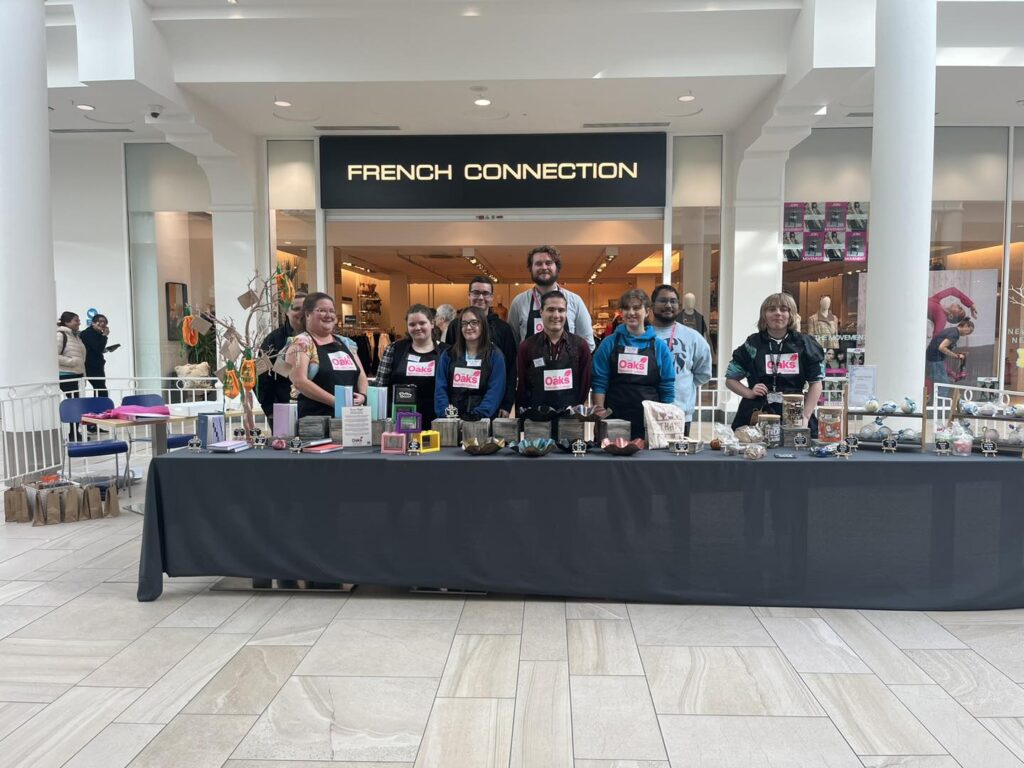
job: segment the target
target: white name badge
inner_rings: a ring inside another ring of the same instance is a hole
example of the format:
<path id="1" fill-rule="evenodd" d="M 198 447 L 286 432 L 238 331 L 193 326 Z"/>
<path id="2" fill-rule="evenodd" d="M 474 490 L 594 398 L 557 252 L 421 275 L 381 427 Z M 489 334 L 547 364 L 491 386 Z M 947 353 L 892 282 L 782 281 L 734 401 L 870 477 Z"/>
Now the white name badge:
<path id="1" fill-rule="evenodd" d="M 353 359 L 347 352 L 337 351 L 328 354 L 332 369 L 336 371 L 355 371 L 357 368 Z"/>
<path id="2" fill-rule="evenodd" d="M 766 355 L 765 364 L 765 369 L 768 374 L 791 375 L 797 375 L 800 373 L 799 358 L 799 353 L 787 353 L 778 355 L 778 370 L 776 371 L 774 359 L 772 355 Z"/>
<path id="3" fill-rule="evenodd" d="M 482 363 L 482 359 L 472 359 L 466 361 L 466 365 L 470 367 L 480 368 Z"/>
<path id="4" fill-rule="evenodd" d="M 453 380 L 453 386 L 456 388 L 479 390 L 480 388 L 482 371 L 479 369 L 475 369 L 456 367 L 454 371 Z"/>
<path id="5" fill-rule="evenodd" d="M 567 369 L 551 370 L 544 373 L 544 391 L 550 391 L 571 390 L 573 386 L 572 368 L 565 368 Z"/>
<path id="6" fill-rule="evenodd" d="M 420 362 L 421 359 L 419 355 L 413 354 L 410 353 L 407 357 L 408 362 Z"/>
<path id="7" fill-rule="evenodd" d="M 533 361 L 533 365 L 537 368 L 542 368 L 545 366 L 545 362 L 543 358 L 535 358 Z"/>
<path id="8" fill-rule="evenodd" d="M 434 378 L 435 373 L 435 361 L 420 362 L 409 359 L 406 365 L 406 372 L 407 376 L 426 377 Z"/>
<path id="9" fill-rule="evenodd" d="M 638 354 L 639 350 L 637 347 L 629 346 L 624 347 L 624 352 L 627 354 L 634 355 Z"/>
<path id="10" fill-rule="evenodd" d="M 544 329 L 542 319 L 538 318 L 533 321 L 533 333 L 536 334 L 542 333 Z"/>
<path id="11" fill-rule="evenodd" d="M 628 375 L 646 376 L 648 372 L 649 357 L 643 355 L 624 353 L 620 353 L 618 357 L 617 366 L 618 373 Z"/>

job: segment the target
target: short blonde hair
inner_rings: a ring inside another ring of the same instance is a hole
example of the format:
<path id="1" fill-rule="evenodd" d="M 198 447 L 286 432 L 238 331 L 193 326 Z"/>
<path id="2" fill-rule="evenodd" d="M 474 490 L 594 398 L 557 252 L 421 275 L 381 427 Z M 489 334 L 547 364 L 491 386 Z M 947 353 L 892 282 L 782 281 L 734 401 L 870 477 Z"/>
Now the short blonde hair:
<path id="1" fill-rule="evenodd" d="M 765 298 L 761 305 L 759 319 L 757 327 L 761 333 L 767 330 L 766 316 L 769 309 L 777 308 L 783 308 L 788 310 L 790 317 L 787 330 L 792 332 L 797 330 L 798 309 L 795 301 L 791 295 L 785 292 L 781 292 L 772 294 Z"/>

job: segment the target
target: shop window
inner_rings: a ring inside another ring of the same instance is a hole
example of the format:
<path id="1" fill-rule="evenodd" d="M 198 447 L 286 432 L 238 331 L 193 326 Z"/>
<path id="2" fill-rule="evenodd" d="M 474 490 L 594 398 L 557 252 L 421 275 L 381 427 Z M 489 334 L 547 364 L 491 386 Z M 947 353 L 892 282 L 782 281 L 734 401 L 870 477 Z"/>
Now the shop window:
<path id="1" fill-rule="evenodd" d="M 281 267 L 290 275 L 297 289 L 307 291 L 318 290 L 316 255 L 316 194 L 314 148 L 312 140 L 275 140 L 267 143 L 270 220 L 270 241 L 273 267 Z"/>
<path id="2" fill-rule="evenodd" d="M 1008 294 L 1005 339 L 1005 353 L 1002 361 L 1005 387 L 1015 391 L 1024 391 L 1024 129 L 1016 128 L 1014 134 L 1013 175 L 1013 198 L 1011 209 L 1009 274 L 1006 283 Z"/>

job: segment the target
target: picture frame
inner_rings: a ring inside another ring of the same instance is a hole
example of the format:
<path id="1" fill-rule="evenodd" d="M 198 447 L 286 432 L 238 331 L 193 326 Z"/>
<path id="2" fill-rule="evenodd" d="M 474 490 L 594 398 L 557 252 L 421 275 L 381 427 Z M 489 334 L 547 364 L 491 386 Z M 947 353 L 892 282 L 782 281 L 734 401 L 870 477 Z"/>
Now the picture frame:
<path id="1" fill-rule="evenodd" d="M 167 340 L 172 341 L 181 341 L 181 322 L 185 315 L 185 308 L 188 302 L 188 288 L 185 283 L 173 282 L 165 282 L 165 305 L 167 329 Z"/>

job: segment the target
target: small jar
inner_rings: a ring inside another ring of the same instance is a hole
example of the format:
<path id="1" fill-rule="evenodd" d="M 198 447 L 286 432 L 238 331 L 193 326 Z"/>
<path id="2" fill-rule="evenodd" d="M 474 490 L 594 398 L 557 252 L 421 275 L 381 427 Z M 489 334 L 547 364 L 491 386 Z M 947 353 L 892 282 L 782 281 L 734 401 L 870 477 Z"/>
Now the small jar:
<path id="1" fill-rule="evenodd" d="M 780 416 L 772 414 L 761 414 L 758 419 L 758 424 L 764 437 L 765 443 L 768 448 L 775 448 L 781 445 L 782 441 L 781 424 Z"/>
<path id="2" fill-rule="evenodd" d="M 953 454 L 960 456 L 968 456 L 972 454 L 973 446 L 973 440 L 971 436 L 966 434 L 962 434 L 954 439 L 952 445 Z"/>
<path id="3" fill-rule="evenodd" d="M 819 429 L 818 440 L 825 443 L 837 443 L 841 441 L 843 435 L 842 414 L 842 408 L 837 408 L 819 407 L 818 414 Z"/>

